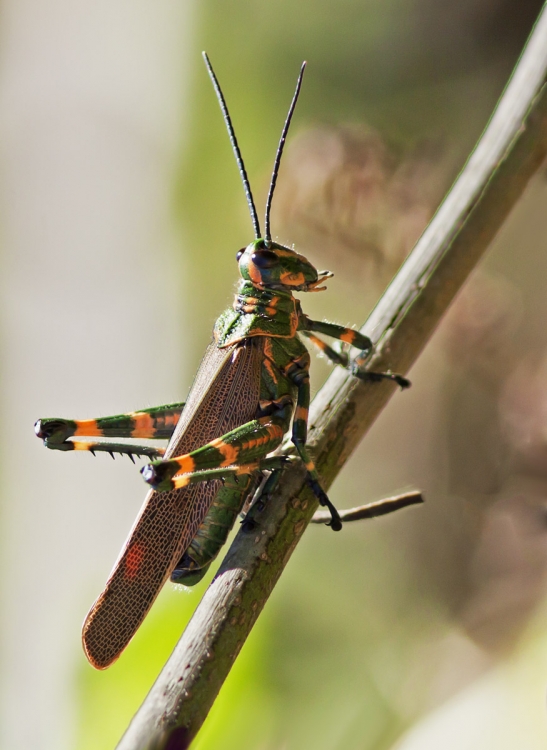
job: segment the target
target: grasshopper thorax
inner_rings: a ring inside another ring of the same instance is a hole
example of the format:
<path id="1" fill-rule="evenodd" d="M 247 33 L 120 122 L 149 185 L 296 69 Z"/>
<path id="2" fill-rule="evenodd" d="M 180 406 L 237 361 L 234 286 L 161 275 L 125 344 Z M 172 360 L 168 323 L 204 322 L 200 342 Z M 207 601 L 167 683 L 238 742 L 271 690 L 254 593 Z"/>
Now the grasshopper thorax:
<path id="1" fill-rule="evenodd" d="M 258 290 L 270 289 L 288 292 L 299 291 L 309 292 L 314 291 L 321 291 L 326 288 L 318 286 L 333 274 L 328 271 L 318 272 L 314 266 L 302 255 L 287 247 L 271 241 L 267 242 L 260 237 L 238 252 L 236 256 L 242 278 L 252 284 Z"/>

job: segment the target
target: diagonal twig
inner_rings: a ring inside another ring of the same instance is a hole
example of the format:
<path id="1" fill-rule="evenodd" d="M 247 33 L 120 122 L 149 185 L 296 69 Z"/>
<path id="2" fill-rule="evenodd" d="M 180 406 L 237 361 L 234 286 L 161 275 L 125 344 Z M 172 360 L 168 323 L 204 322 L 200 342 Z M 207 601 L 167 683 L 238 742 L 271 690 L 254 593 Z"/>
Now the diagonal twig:
<path id="1" fill-rule="evenodd" d="M 373 340 L 377 348 L 370 369 L 406 372 L 419 355 L 449 305 L 547 155 L 547 14 L 545 6 L 511 79 L 483 135 L 450 192 L 361 330 Z M 317 507 L 316 500 L 304 483 L 305 471 L 296 461 L 284 469 L 279 489 L 270 499 L 254 532 L 241 530 L 162 672 L 118 745 L 118 750 L 182 750 L 188 747 L 204 720 L 244 642 Z M 325 486 L 329 486 L 351 453 L 396 390 L 390 382 L 371 384 L 361 382 L 339 369 L 334 371 L 311 405 L 309 443 Z"/>
<path id="2" fill-rule="evenodd" d="M 402 508 L 417 504 L 421 504 L 425 501 L 420 491 L 413 491 L 369 503 L 365 505 L 339 511 L 340 518 L 345 523 L 354 521 L 374 518 L 391 513 Z M 310 522 L 317 524 L 327 524 L 331 519 L 330 511 L 326 510 L 318 510 L 313 515 Z"/>

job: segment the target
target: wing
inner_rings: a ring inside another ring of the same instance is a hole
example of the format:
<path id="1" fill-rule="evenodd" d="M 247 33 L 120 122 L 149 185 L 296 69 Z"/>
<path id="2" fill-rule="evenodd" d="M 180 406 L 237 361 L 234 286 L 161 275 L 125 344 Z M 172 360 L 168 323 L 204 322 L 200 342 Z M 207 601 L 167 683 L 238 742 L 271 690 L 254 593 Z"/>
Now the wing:
<path id="1" fill-rule="evenodd" d="M 117 658 L 135 633 L 182 554 L 187 549 L 206 515 L 222 483 L 217 479 L 162 493 L 151 491 L 148 495 L 102 593 L 93 605 L 84 622 L 82 636 L 84 650 L 91 664 L 98 669 L 105 669 Z M 211 343 L 204 356 L 175 432 L 164 456 L 181 455 L 196 449 L 253 418 L 258 407 L 262 353 L 262 339 L 254 338 L 224 350 Z"/>

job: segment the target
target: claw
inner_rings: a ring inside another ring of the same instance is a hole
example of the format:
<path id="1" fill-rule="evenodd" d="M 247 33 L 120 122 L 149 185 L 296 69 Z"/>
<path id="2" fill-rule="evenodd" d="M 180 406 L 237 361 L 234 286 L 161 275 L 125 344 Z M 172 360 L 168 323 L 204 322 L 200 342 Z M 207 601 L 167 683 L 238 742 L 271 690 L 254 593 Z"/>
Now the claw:
<path id="1" fill-rule="evenodd" d="M 34 430 L 37 437 L 41 439 L 45 439 L 47 436 L 43 429 L 43 424 L 41 419 L 39 419 L 35 422 L 34 426 Z"/>
<path id="2" fill-rule="evenodd" d="M 308 476 L 306 481 L 316 496 L 320 504 L 328 508 L 331 515 L 330 523 L 325 524 L 331 527 L 333 531 L 338 531 L 342 529 L 342 522 L 339 514 L 335 506 L 333 505 L 324 491 L 316 480 L 309 476 Z"/>
<path id="3" fill-rule="evenodd" d="M 244 533 L 251 533 L 257 529 L 258 523 L 253 519 L 245 517 L 245 518 L 241 520 L 241 528 Z"/>
<path id="4" fill-rule="evenodd" d="M 50 440 L 54 438 L 53 442 L 60 443 L 65 441 L 74 434 L 74 429 L 66 420 L 49 418 L 47 419 L 38 419 L 34 425 L 34 429 L 36 436 L 46 441 Z"/>
<path id="5" fill-rule="evenodd" d="M 402 390 L 406 389 L 410 387 L 411 387 L 411 381 L 404 377 L 399 375 L 394 375 L 393 378 L 396 383 L 400 386 Z"/>
<path id="6" fill-rule="evenodd" d="M 398 384 L 402 390 L 409 388 L 411 385 L 411 381 L 400 375 L 395 373 L 391 373 L 391 371 L 383 372 L 361 371 L 358 366 L 354 366 L 351 371 L 354 376 L 365 382 L 379 382 L 383 380 L 390 380 Z"/>
<path id="7" fill-rule="evenodd" d="M 156 464 L 152 463 L 148 464 L 141 469 L 141 473 L 145 481 L 149 484 L 156 490 L 161 492 L 170 490 L 173 487 L 172 478 L 176 472 L 177 468 L 165 462 L 159 461 Z"/>
<path id="8" fill-rule="evenodd" d="M 144 479 L 144 481 L 153 486 L 159 482 L 159 478 L 156 469 L 152 464 L 148 464 L 141 469 L 141 473 Z"/>
<path id="9" fill-rule="evenodd" d="M 45 419 L 38 419 L 34 425 L 34 429 L 36 436 L 42 439 L 45 446 L 51 449 L 66 451 L 75 449 L 69 440 L 74 434 L 76 426 L 73 421 L 53 418 L 47 418 Z"/>

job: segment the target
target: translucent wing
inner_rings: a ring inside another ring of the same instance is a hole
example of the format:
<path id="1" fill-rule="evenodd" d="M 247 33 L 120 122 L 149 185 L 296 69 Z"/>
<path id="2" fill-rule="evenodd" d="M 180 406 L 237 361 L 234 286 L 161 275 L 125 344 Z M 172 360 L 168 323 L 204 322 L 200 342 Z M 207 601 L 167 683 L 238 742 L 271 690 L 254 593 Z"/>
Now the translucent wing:
<path id="1" fill-rule="evenodd" d="M 208 511 L 221 484 L 217 479 L 162 493 L 151 491 L 148 495 L 102 593 L 93 605 L 84 622 L 82 636 L 84 650 L 91 664 L 99 669 L 104 669 L 117 659 L 140 625 L 165 582 L 183 553 L 187 549 Z M 176 430 L 169 444 L 165 457 L 184 454 L 196 449 L 253 418 L 258 408 L 262 354 L 262 338 L 253 338 L 227 349 L 220 349 L 212 342 L 204 356 Z"/>

